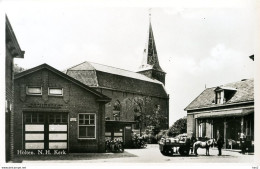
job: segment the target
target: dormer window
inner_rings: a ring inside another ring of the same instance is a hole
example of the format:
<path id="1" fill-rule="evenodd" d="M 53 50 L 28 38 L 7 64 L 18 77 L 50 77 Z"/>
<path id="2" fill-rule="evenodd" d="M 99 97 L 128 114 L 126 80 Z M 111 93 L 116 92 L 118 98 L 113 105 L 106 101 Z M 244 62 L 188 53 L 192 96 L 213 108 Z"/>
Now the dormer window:
<path id="1" fill-rule="evenodd" d="M 237 89 L 229 87 L 217 87 L 215 90 L 215 101 L 216 99 L 215 103 L 218 104 L 222 104 L 228 102 L 234 95 Z"/>
<path id="2" fill-rule="evenodd" d="M 216 91 L 216 104 L 222 104 L 224 100 L 223 99 L 223 91 Z"/>

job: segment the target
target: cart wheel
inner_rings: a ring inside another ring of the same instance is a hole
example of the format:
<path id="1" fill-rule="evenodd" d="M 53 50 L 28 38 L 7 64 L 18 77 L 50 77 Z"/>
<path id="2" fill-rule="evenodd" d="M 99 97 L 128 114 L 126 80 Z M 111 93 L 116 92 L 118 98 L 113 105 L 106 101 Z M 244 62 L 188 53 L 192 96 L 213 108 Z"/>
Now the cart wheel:
<path id="1" fill-rule="evenodd" d="M 189 154 L 190 149 L 188 147 L 186 150 L 185 148 L 183 152 L 185 156 L 188 156 Z"/>
<path id="2" fill-rule="evenodd" d="M 166 156 L 170 156 L 173 155 L 173 149 L 165 149 L 163 152 L 161 151 L 162 154 Z"/>
<path id="3" fill-rule="evenodd" d="M 165 150 L 161 151 L 160 151 L 162 155 L 166 156 L 166 154 Z"/>
<path id="4" fill-rule="evenodd" d="M 168 155 L 172 156 L 173 154 L 173 149 L 170 149 L 167 151 Z"/>
<path id="5" fill-rule="evenodd" d="M 183 156 L 184 154 L 185 156 L 184 150 L 183 146 L 182 148 L 181 146 L 179 149 L 179 154 Z"/>

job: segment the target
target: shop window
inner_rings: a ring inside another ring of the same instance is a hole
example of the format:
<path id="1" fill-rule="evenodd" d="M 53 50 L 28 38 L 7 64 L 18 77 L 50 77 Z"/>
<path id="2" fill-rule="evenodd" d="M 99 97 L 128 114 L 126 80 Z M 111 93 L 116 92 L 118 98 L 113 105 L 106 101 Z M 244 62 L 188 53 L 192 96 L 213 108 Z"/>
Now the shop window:
<path id="1" fill-rule="evenodd" d="M 88 113 L 84 114 L 79 114 L 79 121 L 78 125 L 79 125 L 78 135 L 80 139 L 92 139 L 96 138 L 96 119 L 95 114 L 91 114 Z"/>
<path id="2" fill-rule="evenodd" d="M 198 123 L 199 121 L 198 132 L 200 138 L 205 138 L 206 134 L 206 121 L 204 120 L 199 120 Z"/>
<path id="3" fill-rule="evenodd" d="M 42 95 L 42 87 L 27 87 L 26 90 L 27 95 Z"/>
<path id="4" fill-rule="evenodd" d="M 63 89 L 61 88 L 50 88 L 52 87 L 48 88 L 48 94 L 51 96 L 63 96 Z"/>

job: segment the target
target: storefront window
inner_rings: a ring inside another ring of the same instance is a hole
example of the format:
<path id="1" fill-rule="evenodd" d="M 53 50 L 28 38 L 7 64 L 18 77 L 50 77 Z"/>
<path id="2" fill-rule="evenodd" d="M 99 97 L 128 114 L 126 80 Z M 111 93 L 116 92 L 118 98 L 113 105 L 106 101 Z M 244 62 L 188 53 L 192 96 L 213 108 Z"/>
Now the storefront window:
<path id="1" fill-rule="evenodd" d="M 85 139 L 92 138 L 96 138 L 96 123 L 95 114 L 79 114 L 79 131 L 78 135 L 79 133 L 79 138 L 84 138 L 82 139 L 87 138 Z"/>

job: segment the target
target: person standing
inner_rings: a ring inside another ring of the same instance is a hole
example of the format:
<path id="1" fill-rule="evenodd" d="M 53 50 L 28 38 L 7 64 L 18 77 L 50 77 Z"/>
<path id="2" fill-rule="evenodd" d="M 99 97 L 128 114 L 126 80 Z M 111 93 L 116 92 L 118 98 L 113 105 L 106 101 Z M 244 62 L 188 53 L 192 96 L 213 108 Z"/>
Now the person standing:
<path id="1" fill-rule="evenodd" d="M 218 130 L 217 135 L 217 142 L 218 152 L 218 156 L 221 156 L 222 154 L 222 149 L 224 142 L 223 138 L 219 132 Z"/>
<path id="2" fill-rule="evenodd" d="M 246 149 L 245 142 L 245 136 L 243 132 L 241 132 L 240 135 L 240 141 L 242 154 L 245 154 Z"/>
<path id="3" fill-rule="evenodd" d="M 193 154 L 193 144 L 197 141 L 192 131 L 191 133 L 191 146 L 190 144 L 191 148 L 191 154 Z"/>

